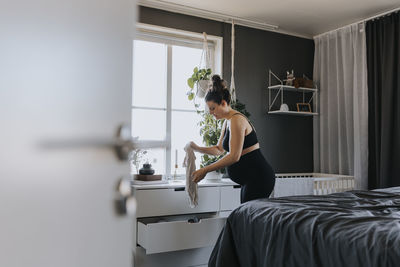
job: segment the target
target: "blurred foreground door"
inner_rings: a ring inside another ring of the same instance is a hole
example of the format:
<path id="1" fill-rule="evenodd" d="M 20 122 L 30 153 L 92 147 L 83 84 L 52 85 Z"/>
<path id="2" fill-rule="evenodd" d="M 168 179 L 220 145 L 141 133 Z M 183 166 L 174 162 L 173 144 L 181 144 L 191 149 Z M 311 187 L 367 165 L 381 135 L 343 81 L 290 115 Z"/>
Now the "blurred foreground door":
<path id="1" fill-rule="evenodd" d="M 62 267 L 91 267 L 132 266 L 132 235 L 133 218 L 116 214 L 114 204 L 116 182 L 120 177 L 129 173 L 127 162 L 118 160 L 110 144 L 119 123 L 129 123 L 131 111 L 132 43 L 135 20 L 135 3 L 131 0 L 0 0 L 0 266 L 9 267 Z"/>

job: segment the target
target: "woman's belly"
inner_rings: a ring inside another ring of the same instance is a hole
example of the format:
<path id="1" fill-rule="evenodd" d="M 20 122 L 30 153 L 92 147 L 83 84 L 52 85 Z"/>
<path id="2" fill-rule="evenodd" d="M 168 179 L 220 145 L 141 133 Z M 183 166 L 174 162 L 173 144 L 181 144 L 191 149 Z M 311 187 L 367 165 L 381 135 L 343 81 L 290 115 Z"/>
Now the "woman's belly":
<path id="1" fill-rule="evenodd" d="M 260 148 L 259 143 L 258 143 L 256 144 L 255 144 L 242 150 L 241 156 L 242 156 L 251 152 L 255 150 Z"/>
<path id="2" fill-rule="evenodd" d="M 275 174 L 272 168 L 266 160 L 262 154 L 260 149 L 256 149 L 242 156 L 239 161 L 227 167 L 228 174 L 231 179 L 235 182 L 242 185 L 254 181 L 259 181 L 265 179 L 275 179 Z"/>

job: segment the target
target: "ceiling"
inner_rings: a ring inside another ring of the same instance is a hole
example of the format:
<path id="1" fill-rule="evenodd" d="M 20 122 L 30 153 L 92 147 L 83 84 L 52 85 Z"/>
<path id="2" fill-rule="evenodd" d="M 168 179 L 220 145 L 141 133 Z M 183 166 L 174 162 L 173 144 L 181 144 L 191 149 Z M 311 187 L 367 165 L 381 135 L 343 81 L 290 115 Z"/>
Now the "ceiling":
<path id="1" fill-rule="evenodd" d="M 270 24 L 278 26 L 278 31 L 310 38 L 316 35 L 380 14 L 400 7 L 400 0 L 304 0 L 302 1 L 294 0 L 203 0 L 199 1 L 189 0 L 143 0 L 138 3 L 157 3 L 160 9 L 163 5 L 169 6 L 169 10 L 175 6 L 177 10 L 185 10 L 181 7 L 202 11 L 198 15 L 205 14 L 204 11 L 208 11 L 217 14 Z M 188 12 L 193 15 L 194 12 Z"/>

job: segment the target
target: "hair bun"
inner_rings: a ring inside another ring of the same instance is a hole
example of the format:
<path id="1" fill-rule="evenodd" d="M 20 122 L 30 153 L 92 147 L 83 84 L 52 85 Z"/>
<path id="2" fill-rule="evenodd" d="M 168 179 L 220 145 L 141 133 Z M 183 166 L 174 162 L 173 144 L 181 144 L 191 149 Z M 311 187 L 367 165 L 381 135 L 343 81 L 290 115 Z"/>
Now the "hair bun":
<path id="1" fill-rule="evenodd" d="M 209 101 L 213 101 L 217 103 L 217 104 L 221 104 L 221 100 L 225 100 L 229 105 L 231 96 L 230 95 L 230 91 L 227 87 L 227 85 L 226 81 L 216 74 L 212 76 L 212 87 L 207 93 L 205 98 L 206 102 Z"/>
<path id="2" fill-rule="evenodd" d="M 220 83 L 222 80 L 220 76 L 218 75 L 213 75 L 212 78 L 213 83 Z"/>
<path id="3" fill-rule="evenodd" d="M 217 90 L 221 90 L 226 89 L 226 83 L 218 74 L 212 76 L 213 88 Z"/>

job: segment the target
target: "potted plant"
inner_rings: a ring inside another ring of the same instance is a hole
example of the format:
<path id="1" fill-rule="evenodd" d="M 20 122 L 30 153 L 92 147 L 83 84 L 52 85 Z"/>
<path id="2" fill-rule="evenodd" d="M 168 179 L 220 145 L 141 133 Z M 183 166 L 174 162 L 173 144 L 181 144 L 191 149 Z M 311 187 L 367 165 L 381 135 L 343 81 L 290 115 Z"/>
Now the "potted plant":
<path id="1" fill-rule="evenodd" d="M 196 95 L 199 97 L 204 97 L 207 90 L 210 79 L 211 73 L 211 69 L 209 68 L 204 68 L 200 69 L 196 67 L 195 67 L 192 75 L 187 81 L 187 83 L 190 88 L 189 92 L 187 93 L 188 95 L 189 100 L 195 99 L 194 98 L 195 94 L 194 89 L 196 85 Z"/>
<path id="2" fill-rule="evenodd" d="M 139 171 L 140 165 L 142 161 L 147 153 L 147 151 L 146 150 L 138 149 L 134 149 L 129 153 L 129 157 L 128 159 L 130 163 L 131 173 L 131 174 L 135 174 L 134 173 L 133 169 L 135 168 L 136 170 L 136 174 L 139 174 Z"/>

